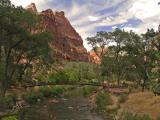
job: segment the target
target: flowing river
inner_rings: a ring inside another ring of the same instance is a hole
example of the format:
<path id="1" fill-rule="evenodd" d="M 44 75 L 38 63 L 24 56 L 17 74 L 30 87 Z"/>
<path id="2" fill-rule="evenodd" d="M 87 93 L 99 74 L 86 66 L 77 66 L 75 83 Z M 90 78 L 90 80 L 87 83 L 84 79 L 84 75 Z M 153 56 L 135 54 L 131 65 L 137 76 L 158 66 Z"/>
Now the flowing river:
<path id="1" fill-rule="evenodd" d="M 50 110 L 53 111 L 54 114 L 52 115 L 54 116 L 53 120 L 103 120 L 95 111 L 93 107 L 88 101 L 87 99 L 81 97 L 77 97 L 75 98 L 71 98 L 65 99 L 63 98 L 59 99 L 59 102 L 55 104 L 54 105 L 50 104 Z"/>

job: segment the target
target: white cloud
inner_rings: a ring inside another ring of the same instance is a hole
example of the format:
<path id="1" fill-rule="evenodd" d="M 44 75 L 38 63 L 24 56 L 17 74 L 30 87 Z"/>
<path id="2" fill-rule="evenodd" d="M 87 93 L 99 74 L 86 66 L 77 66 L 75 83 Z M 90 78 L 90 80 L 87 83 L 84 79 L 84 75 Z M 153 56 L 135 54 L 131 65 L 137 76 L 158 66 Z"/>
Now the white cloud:
<path id="1" fill-rule="evenodd" d="M 138 33 L 138 29 L 137 28 L 129 27 L 124 27 L 123 29 L 127 31 L 131 31 L 131 30 L 137 33 Z"/>
<path id="2" fill-rule="evenodd" d="M 160 7 L 158 5 L 159 0 L 136 0 L 133 4 L 132 8 L 129 9 L 129 12 L 135 15 L 135 17 L 139 18 L 143 20 L 147 19 L 148 18 L 154 17 L 155 15 L 159 15 L 160 13 Z"/>
<path id="3" fill-rule="evenodd" d="M 117 26 L 113 26 L 112 29 L 114 29 L 119 28 Z"/>
<path id="4" fill-rule="evenodd" d="M 158 26 L 160 23 L 160 6 L 158 6 L 158 4 L 159 0 L 138 0 L 134 2 L 133 3 L 132 7 L 128 10 L 128 14 L 127 12 L 126 15 L 131 14 L 135 17 L 141 20 L 142 22 L 143 23 L 134 28 L 130 27 L 126 27 L 126 29 L 131 30 L 132 30 L 138 33 L 142 33 L 146 32 L 147 28 L 155 28 L 153 29 L 157 30 Z"/>
<path id="5" fill-rule="evenodd" d="M 12 3 L 17 6 L 21 6 L 25 7 L 32 3 L 35 3 L 37 7 L 38 10 L 40 11 L 46 8 L 47 8 L 48 4 L 47 6 L 47 3 L 54 0 L 11 0 Z"/>
<path id="6" fill-rule="evenodd" d="M 120 12 L 122 13 L 118 13 L 120 14 L 114 17 L 110 16 L 106 17 L 106 19 L 104 19 L 98 24 L 101 26 L 110 26 L 120 24 L 126 23 L 128 20 L 129 19 L 133 17 L 133 15 L 129 14 L 126 12 Z M 127 14 L 129 15 L 126 15 Z"/>
<path id="7" fill-rule="evenodd" d="M 95 21 L 99 20 L 99 17 L 93 16 L 88 16 L 89 20 L 91 21 Z"/>
<path id="8" fill-rule="evenodd" d="M 157 29 L 158 25 L 160 22 L 160 6 L 157 5 L 160 0 L 128 0 L 124 2 L 125 3 L 119 5 L 119 3 L 122 3 L 122 0 L 99 0 L 97 3 L 97 0 L 87 0 L 83 5 L 79 5 L 75 0 L 73 0 L 72 4 L 69 9 L 64 6 L 59 7 L 59 6 L 55 4 L 52 5 L 48 4 L 54 1 L 59 1 L 57 0 L 10 0 L 16 5 L 23 5 L 21 6 L 25 7 L 28 5 L 33 2 L 36 4 L 39 11 L 49 8 L 50 5 L 54 10 L 58 9 L 59 10 L 64 10 L 67 17 L 71 22 L 71 23 L 80 34 L 84 40 L 87 36 L 91 36 L 96 33 L 96 29 L 97 27 L 110 26 L 114 26 L 111 28 L 116 28 L 118 23 L 119 24 L 123 24 L 120 26 L 123 27 L 126 31 L 132 30 L 136 32 L 141 33 L 145 32 L 147 28 L 152 28 Z M 129 24 L 126 27 L 124 23 L 128 22 L 128 20 L 133 18 L 137 18 L 143 22 L 139 25 L 135 27 L 132 27 L 135 25 Z M 114 7 L 118 8 L 107 13 L 107 11 L 102 14 L 101 15 L 99 11 L 101 11 L 112 8 Z"/>
<path id="9" fill-rule="evenodd" d="M 142 23 L 136 27 L 132 27 L 132 25 L 130 25 L 126 27 L 123 27 L 127 30 L 132 30 L 136 32 L 141 33 L 146 32 L 147 28 L 153 28 L 157 30 L 158 26 L 160 23 L 160 6 L 158 6 L 158 4 L 159 0 L 130 0 L 129 4 L 125 6 L 126 7 L 121 9 L 121 12 L 118 13 L 118 15 L 113 17 L 111 16 L 106 17 L 106 19 L 104 19 L 98 24 L 101 26 L 114 26 L 118 24 L 122 24 L 127 22 L 129 19 L 136 18 L 142 21 Z M 128 7 L 126 6 L 130 6 L 130 8 Z M 127 10 L 125 9 L 128 8 Z"/>

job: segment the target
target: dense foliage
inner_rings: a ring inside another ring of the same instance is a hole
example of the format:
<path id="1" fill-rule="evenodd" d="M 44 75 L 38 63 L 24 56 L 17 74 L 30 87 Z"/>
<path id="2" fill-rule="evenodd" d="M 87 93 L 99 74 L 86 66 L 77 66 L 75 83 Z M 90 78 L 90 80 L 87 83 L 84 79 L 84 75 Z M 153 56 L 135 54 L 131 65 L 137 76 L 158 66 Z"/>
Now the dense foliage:
<path id="1" fill-rule="evenodd" d="M 82 83 L 99 82 L 101 80 L 101 76 L 99 76 L 100 72 L 98 72 L 98 69 L 96 65 L 90 63 L 80 62 L 65 62 L 61 68 L 57 68 L 56 70 L 51 70 L 51 71 L 48 76 L 48 80 L 46 81 L 53 82 L 54 82 L 58 84 L 63 84 L 72 83 L 70 84 L 78 83 Z"/>
<path id="2" fill-rule="evenodd" d="M 45 98 L 60 97 L 64 92 L 64 88 L 62 87 L 42 87 L 37 90 L 31 90 L 27 92 L 23 95 L 23 98 L 27 103 L 33 105 L 31 104 L 41 103 L 44 99 L 45 101 Z"/>
<path id="3" fill-rule="evenodd" d="M 36 71 L 35 64 L 39 64 L 40 65 L 36 67 L 42 67 L 42 61 L 44 65 L 47 61 L 49 64 L 50 51 L 49 40 L 51 40 L 51 36 L 44 30 L 37 28 L 37 26 L 40 22 L 40 18 L 34 13 L 32 13 L 26 10 L 21 7 L 16 7 L 8 0 L 0 0 L 0 53 L 0 95 L 4 96 L 7 89 L 12 85 L 16 83 L 23 83 L 23 81 L 28 70 L 33 68 L 33 66 L 35 71 Z"/>
<path id="4" fill-rule="evenodd" d="M 117 80 L 118 86 L 121 82 L 122 81 L 127 80 L 132 81 L 137 84 L 142 86 L 143 90 L 146 88 L 150 88 L 152 86 L 153 91 L 155 91 L 158 95 L 159 93 L 159 68 L 160 54 L 159 56 L 160 51 L 159 46 L 160 48 L 159 34 L 152 29 L 148 29 L 146 33 L 141 35 L 136 34 L 132 31 L 128 32 L 117 28 L 112 32 L 98 32 L 96 36 L 94 37 L 87 38 L 88 44 L 91 45 L 94 51 L 97 52 L 97 49 L 99 49 L 99 53 L 103 52 L 103 54 L 101 68 L 102 75 L 105 76 L 105 79 L 110 80 Z M 150 84 L 152 83 L 157 83 L 155 84 Z"/>

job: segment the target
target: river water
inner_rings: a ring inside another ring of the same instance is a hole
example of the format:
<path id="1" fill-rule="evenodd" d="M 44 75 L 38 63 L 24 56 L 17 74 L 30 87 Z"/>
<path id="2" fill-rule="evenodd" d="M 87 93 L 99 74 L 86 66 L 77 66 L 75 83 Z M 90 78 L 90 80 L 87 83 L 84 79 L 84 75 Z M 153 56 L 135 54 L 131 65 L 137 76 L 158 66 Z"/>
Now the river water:
<path id="1" fill-rule="evenodd" d="M 77 97 L 75 98 L 70 98 L 66 99 L 62 98 L 58 100 L 60 102 L 56 103 L 52 103 L 54 104 L 51 103 L 49 106 L 50 111 L 54 112 L 53 117 L 54 115 L 53 120 L 103 120 L 95 111 L 93 107 L 94 106 L 90 104 L 87 99 L 81 97 Z"/>

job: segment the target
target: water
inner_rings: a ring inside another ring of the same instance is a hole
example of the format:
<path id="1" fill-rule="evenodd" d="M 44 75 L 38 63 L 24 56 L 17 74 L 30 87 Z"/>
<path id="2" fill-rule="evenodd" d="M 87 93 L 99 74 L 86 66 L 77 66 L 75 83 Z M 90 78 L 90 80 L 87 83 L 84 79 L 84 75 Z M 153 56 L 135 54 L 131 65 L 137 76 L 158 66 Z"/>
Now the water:
<path id="1" fill-rule="evenodd" d="M 76 97 L 78 98 L 74 98 L 64 99 L 63 97 L 61 100 L 60 98 L 58 103 L 51 103 L 49 106 L 50 111 L 53 111 L 53 120 L 104 120 L 99 116 L 98 116 L 96 112 L 92 109 L 94 109 L 92 105 L 87 101 L 87 99 L 80 97 Z"/>

